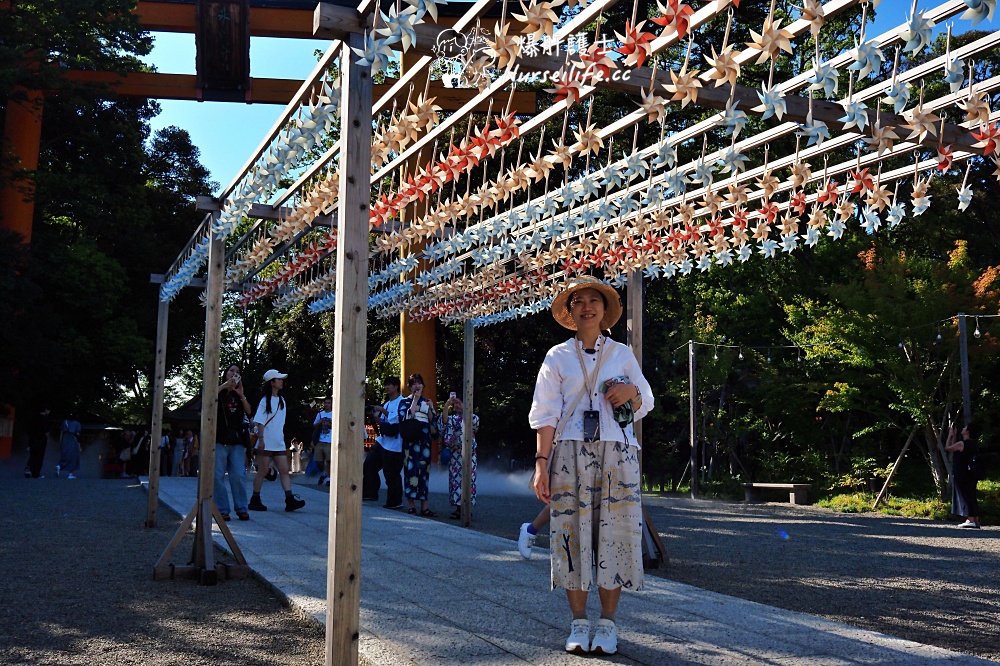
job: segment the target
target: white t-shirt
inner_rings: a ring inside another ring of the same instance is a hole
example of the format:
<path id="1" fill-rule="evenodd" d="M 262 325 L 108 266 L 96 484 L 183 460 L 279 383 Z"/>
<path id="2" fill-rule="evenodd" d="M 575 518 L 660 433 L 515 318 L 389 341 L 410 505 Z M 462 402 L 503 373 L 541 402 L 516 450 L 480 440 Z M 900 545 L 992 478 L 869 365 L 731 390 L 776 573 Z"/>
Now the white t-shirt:
<path id="1" fill-rule="evenodd" d="M 386 451 L 395 452 L 402 452 L 402 438 L 398 435 L 392 437 L 382 434 L 375 439 Z M 400 394 L 396 399 L 388 401 L 384 404 L 384 408 L 388 411 L 388 416 L 384 417 L 387 422 L 391 424 L 395 424 L 399 422 L 398 414 L 400 402 L 404 399 Z"/>
<path id="2" fill-rule="evenodd" d="M 318 441 L 324 443 L 332 443 L 332 411 L 320 411 L 317 415 L 314 421 L 314 426 L 322 423 L 319 434 Z"/>
<path id="3" fill-rule="evenodd" d="M 270 415 L 265 411 L 267 398 L 262 398 L 253 419 L 262 435 L 265 451 L 284 452 L 286 449 L 283 432 L 286 418 L 286 411 L 280 398 L 271 396 L 271 411 Z"/>

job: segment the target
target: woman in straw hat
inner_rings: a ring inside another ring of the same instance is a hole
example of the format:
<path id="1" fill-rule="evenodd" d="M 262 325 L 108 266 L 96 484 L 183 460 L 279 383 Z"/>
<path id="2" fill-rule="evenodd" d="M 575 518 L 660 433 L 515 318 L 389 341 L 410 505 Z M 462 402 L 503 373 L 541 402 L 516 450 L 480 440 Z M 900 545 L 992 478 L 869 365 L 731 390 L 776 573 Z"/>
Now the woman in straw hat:
<path id="1" fill-rule="evenodd" d="M 618 650 L 615 614 L 622 588 L 637 590 L 642 587 L 640 474 L 637 443 L 631 423 L 652 410 L 652 392 L 631 349 L 601 334 L 616 323 L 623 312 L 616 290 L 592 277 L 577 277 L 553 300 L 552 315 L 563 327 L 576 332 L 573 338 L 548 350 L 538 376 L 528 422 L 537 433 L 534 488 L 539 500 L 550 504 L 551 586 L 565 588 L 572 616 L 571 631 L 565 646 L 567 652 L 613 654 Z M 592 640 L 586 612 L 587 594 L 596 585 L 602 609 Z"/>

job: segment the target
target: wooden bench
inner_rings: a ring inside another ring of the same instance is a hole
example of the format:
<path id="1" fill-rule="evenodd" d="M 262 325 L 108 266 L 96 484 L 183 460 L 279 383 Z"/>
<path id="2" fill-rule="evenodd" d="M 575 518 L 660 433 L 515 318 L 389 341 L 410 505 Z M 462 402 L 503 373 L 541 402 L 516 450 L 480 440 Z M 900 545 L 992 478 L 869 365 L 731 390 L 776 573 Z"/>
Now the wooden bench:
<path id="1" fill-rule="evenodd" d="M 758 489 L 781 489 L 789 491 L 789 502 L 795 504 L 808 504 L 807 497 L 808 490 L 811 488 L 811 484 L 781 483 L 744 483 L 745 499 L 747 503 L 756 501 Z"/>

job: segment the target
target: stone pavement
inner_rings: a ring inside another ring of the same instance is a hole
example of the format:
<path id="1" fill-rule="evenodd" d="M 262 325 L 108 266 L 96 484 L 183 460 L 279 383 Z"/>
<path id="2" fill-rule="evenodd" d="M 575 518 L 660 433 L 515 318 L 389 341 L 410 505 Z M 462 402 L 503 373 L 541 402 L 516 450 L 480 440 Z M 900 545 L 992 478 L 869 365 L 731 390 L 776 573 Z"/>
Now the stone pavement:
<path id="1" fill-rule="evenodd" d="M 593 663 L 594 657 L 569 656 L 561 648 L 568 632 L 569 616 L 563 592 L 550 590 L 548 553 L 537 549 L 532 560 L 524 561 L 517 552 L 516 542 L 365 503 L 362 516 L 361 663 L 383 666 L 414 665 L 554 664 L 567 665 Z M 649 576 L 643 593 L 623 593 L 619 611 L 619 654 L 601 661 L 654 666 L 696 664 L 840 665 L 859 664 L 989 664 L 993 662 L 860 629 L 808 615 L 784 610 Z M 286 514 L 279 483 L 265 483 L 261 499 L 273 510 L 253 513 L 249 522 L 232 521 L 228 524 L 253 571 L 319 624 L 325 621 L 327 527 L 329 494 L 298 485 L 293 488 L 308 503 L 302 510 Z M 160 479 L 160 501 L 183 516 L 195 505 L 197 479 L 169 477 Z M 599 615 L 596 593 L 589 609 L 593 620 Z M 227 547 L 216 528 L 216 544 Z"/>

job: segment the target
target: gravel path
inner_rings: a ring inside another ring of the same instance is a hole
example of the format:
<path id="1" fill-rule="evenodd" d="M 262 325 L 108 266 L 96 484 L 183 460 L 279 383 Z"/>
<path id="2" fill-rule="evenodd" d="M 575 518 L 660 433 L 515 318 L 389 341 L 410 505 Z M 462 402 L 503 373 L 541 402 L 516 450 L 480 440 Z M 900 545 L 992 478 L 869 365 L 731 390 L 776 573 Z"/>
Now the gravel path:
<path id="1" fill-rule="evenodd" d="M 144 529 L 147 493 L 130 480 L 56 479 L 26 480 L 8 477 L 0 479 L 0 571 L 7 572 L 0 592 L 0 664 L 117 665 L 223 665 L 246 666 L 322 664 L 324 649 L 324 631 L 287 608 L 260 582 L 252 578 L 204 588 L 193 581 L 152 582 L 152 567 L 175 533 L 181 518 L 163 506 L 158 529 Z M 175 552 L 174 563 L 185 563 L 192 550 L 189 536 Z"/>
<path id="2" fill-rule="evenodd" d="M 259 580 L 228 581 L 210 589 L 188 581 L 152 582 L 152 566 L 176 530 L 180 517 L 164 509 L 157 529 L 144 529 L 146 493 L 131 480 L 47 479 L 28 481 L 9 477 L 0 479 L 3 536 L 0 540 L 0 568 L 9 574 L 0 594 L 0 664 L 237 664 L 241 666 L 321 664 L 323 660 L 324 632 L 287 609 Z M 1000 590 L 997 582 L 1000 559 L 1000 529 L 965 532 L 934 521 L 837 514 L 821 509 L 780 504 L 751 505 L 648 496 L 648 508 L 669 552 L 670 566 L 653 573 L 688 584 L 792 610 L 809 613 L 932 645 L 1000 661 Z M 521 480 L 492 483 L 484 472 L 473 528 L 512 539 L 521 523 L 535 515 L 541 505 L 524 490 Z M 443 492 L 432 493 L 431 506 L 447 522 L 448 502 Z M 182 564 L 191 548 L 189 539 L 177 549 L 174 561 Z M 491 485 L 507 494 L 500 496 L 486 494 Z"/>

